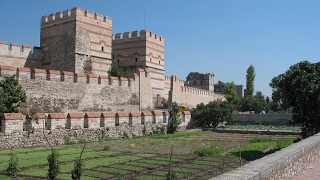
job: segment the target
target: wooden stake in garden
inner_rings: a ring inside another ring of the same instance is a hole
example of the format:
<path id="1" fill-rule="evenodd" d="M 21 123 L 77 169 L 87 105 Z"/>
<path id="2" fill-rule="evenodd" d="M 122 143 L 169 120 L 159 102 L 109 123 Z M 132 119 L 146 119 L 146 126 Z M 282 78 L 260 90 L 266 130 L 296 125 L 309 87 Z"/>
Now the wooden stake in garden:
<path id="1" fill-rule="evenodd" d="M 241 154 L 242 142 L 244 135 L 243 133 L 241 140 L 240 141 L 239 153 L 240 163 L 240 168 L 242 165 L 242 159 Z"/>
<path id="2" fill-rule="evenodd" d="M 84 162 L 83 164 L 81 157 L 82 159 L 82 155 L 84 151 L 86 144 L 84 144 L 84 145 L 79 158 L 74 164 L 74 169 L 72 171 L 72 179 L 76 180 L 80 180 L 82 173 L 84 165 Z"/>

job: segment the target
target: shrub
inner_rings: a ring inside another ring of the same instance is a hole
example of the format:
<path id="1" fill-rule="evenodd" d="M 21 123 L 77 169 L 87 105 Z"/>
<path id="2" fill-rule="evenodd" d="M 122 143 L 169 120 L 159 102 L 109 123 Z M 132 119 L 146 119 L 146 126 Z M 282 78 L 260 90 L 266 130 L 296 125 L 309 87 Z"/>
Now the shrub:
<path id="1" fill-rule="evenodd" d="M 208 156 L 222 153 L 223 151 L 222 149 L 214 147 L 208 147 L 204 148 L 201 148 L 191 151 L 191 154 L 197 155 L 202 157 L 204 156 Z"/>
<path id="2" fill-rule="evenodd" d="M 59 162 L 58 158 L 59 160 L 59 155 L 57 151 L 52 148 L 52 153 L 49 155 L 48 155 L 47 159 L 49 168 L 48 169 L 47 177 L 51 180 L 57 179 L 56 178 L 57 176 L 60 172 Z"/>
<path id="3" fill-rule="evenodd" d="M 86 144 L 83 146 L 83 148 L 80 155 L 79 160 L 78 158 L 74 164 L 74 168 L 71 173 L 72 173 L 72 179 L 79 180 L 80 180 L 82 173 L 84 165 L 84 162 L 83 164 L 81 157 L 82 159 L 82 155 L 84 151 Z"/>
<path id="4" fill-rule="evenodd" d="M 18 158 L 16 157 L 11 153 L 11 156 L 9 164 L 7 168 L 7 170 L 8 176 L 13 177 L 17 174 L 16 173 L 18 165 Z"/>
<path id="5" fill-rule="evenodd" d="M 178 130 L 179 126 L 181 123 L 180 115 L 178 114 L 180 110 L 180 109 L 177 103 L 175 102 L 173 102 L 171 106 L 170 116 L 168 122 L 167 129 L 167 133 L 169 134 L 173 134 Z"/>

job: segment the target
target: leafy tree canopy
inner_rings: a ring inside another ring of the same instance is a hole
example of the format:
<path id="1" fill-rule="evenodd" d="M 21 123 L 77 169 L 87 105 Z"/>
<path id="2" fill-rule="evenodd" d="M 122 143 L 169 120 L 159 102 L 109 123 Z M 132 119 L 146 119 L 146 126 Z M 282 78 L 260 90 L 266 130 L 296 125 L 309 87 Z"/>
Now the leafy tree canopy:
<path id="1" fill-rule="evenodd" d="M 274 88 L 279 94 L 279 99 L 288 103 L 292 108 L 293 115 L 293 119 L 296 123 L 303 124 L 303 138 L 314 134 L 320 132 L 320 75 L 320 62 L 316 63 L 311 63 L 307 61 L 302 61 L 298 63 L 291 66 L 286 72 L 275 77 L 271 80 L 270 86 Z"/>
<path id="2" fill-rule="evenodd" d="M 239 103 L 238 110 L 241 111 L 255 111 L 256 113 L 260 113 L 262 110 L 267 111 L 269 111 L 269 105 L 263 95 L 262 92 L 258 91 L 257 90 L 256 95 L 252 96 L 246 96 L 246 97 L 241 99 Z"/>
<path id="3" fill-rule="evenodd" d="M 175 102 L 174 101 L 171 105 L 170 116 L 168 122 L 167 129 L 167 133 L 169 134 L 173 134 L 178 130 L 179 126 L 181 123 L 181 119 L 179 114 L 178 114 L 180 110 L 179 105 Z"/>
<path id="4" fill-rule="evenodd" d="M 112 52 L 112 62 L 110 74 L 112 76 L 120 77 L 123 76 L 123 71 L 121 67 L 120 67 L 118 62 L 117 60 L 117 56 L 116 52 Z"/>
<path id="5" fill-rule="evenodd" d="M 228 102 L 229 102 L 235 105 L 238 103 L 239 99 L 236 89 L 236 85 L 233 81 L 231 82 L 227 82 L 224 86 L 225 96 Z"/>
<path id="6" fill-rule="evenodd" d="M 4 112 L 5 113 L 15 113 L 20 112 L 20 109 L 21 103 L 26 102 L 26 97 L 27 99 L 25 92 L 14 75 L 12 76 L 4 76 L 4 79 L 0 81 L 0 116 L 2 116 Z"/>
<path id="7" fill-rule="evenodd" d="M 198 104 L 196 108 L 192 110 L 192 117 L 195 125 L 201 127 L 203 126 L 208 127 L 215 127 L 221 122 L 231 122 L 232 120 L 232 114 L 233 108 L 232 104 L 226 101 L 222 101 L 218 100 L 220 101 L 211 101 L 206 105 L 202 104 L 204 103 Z"/>
<path id="8" fill-rule="evenodd" d="M 254 84 L 255 74 L 256 76 L 255 71 L 255 69 L 253 65 L 250 65 L 248 69 L 247 68 L 246 83 L 246 96 L 253 96 L 254 92 Z"/>

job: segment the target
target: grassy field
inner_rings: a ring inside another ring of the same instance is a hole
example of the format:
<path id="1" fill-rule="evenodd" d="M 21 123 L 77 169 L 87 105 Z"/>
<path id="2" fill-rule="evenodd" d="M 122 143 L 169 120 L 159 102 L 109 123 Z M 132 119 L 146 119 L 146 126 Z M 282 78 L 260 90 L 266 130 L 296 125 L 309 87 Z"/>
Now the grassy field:
<path id="1" fill-rule="evenodd" d="M 168 170 L 171 151 L 172 146 L 172 156 L 170 164 L 171 170 L 177 175 L 178 179 L 208 179 L 240 166 L 239 149 L 241 142 L 242 165 L 248 162 L 256 159 L 292 144 L 296 136 L 279 136 L 261 135 L 216 133 L 211 131 L 195 131 L 191 132 L 183 132 L 170 135 L 156 135 L 127 139 L 110 139 L 98 142 L 87 142 L 82 158 L 85 164 L 83 175 L 81 179 L 85 180 L 94 179 L 119 179 L 119 175 L 125 179 L 149 180 L 163 180 Z M 50 147 L 34 147 L 32 148 L 16 148 L 12 150 L 0 150 L 0 179 L 11 179 L 6 176 L 6 169 L 9 163 L 11 152 L 18 158 L 18 176 L 12 179 L 45 179 L 48 168 L 46 157 L 51 153 Z M 79 156 L 83 146 L 82 142 L 73 144 L 53 147 L 58 151 L 60 158 L 60 173 L 57 179 L 71 179 L 71 173 L 74 163 Z"/>

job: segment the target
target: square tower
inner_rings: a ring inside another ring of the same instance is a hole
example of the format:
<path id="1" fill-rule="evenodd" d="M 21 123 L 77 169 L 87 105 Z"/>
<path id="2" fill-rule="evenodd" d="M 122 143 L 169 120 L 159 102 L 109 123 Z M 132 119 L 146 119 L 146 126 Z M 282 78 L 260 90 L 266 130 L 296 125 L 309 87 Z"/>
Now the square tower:
<path id="1" fill-rule="evenodd" d="M 112 22 L 111 18 L 93 12 L 88 10 L 84 11 L 82 8 L 76 7 L 72 9 L 41 17 L 41 24 L 40 43 L 43 50 L 43 68 L 64 71 L 70 71 L 76 73 L 89 73 L 102 75 L 106 75 L 110 69 L 111 65 L 112 26 Z"/>
<path id="2" fill-rule="evenodd" d="M 164 96 L 164 82 L 165 78 L 164 73 L 164 38 L 156 34 L 146 30 L 141 30 L 140 33 L 137 31 L 121 33 L 117 33 L 114 37 L 112 43 L 112 51 L 117 52 L 117 58 L 119 65 L 128 69 L 142 68 L 150 71 L 153 101 L 155 107 L 159 106 L 161 101 Z"/>

